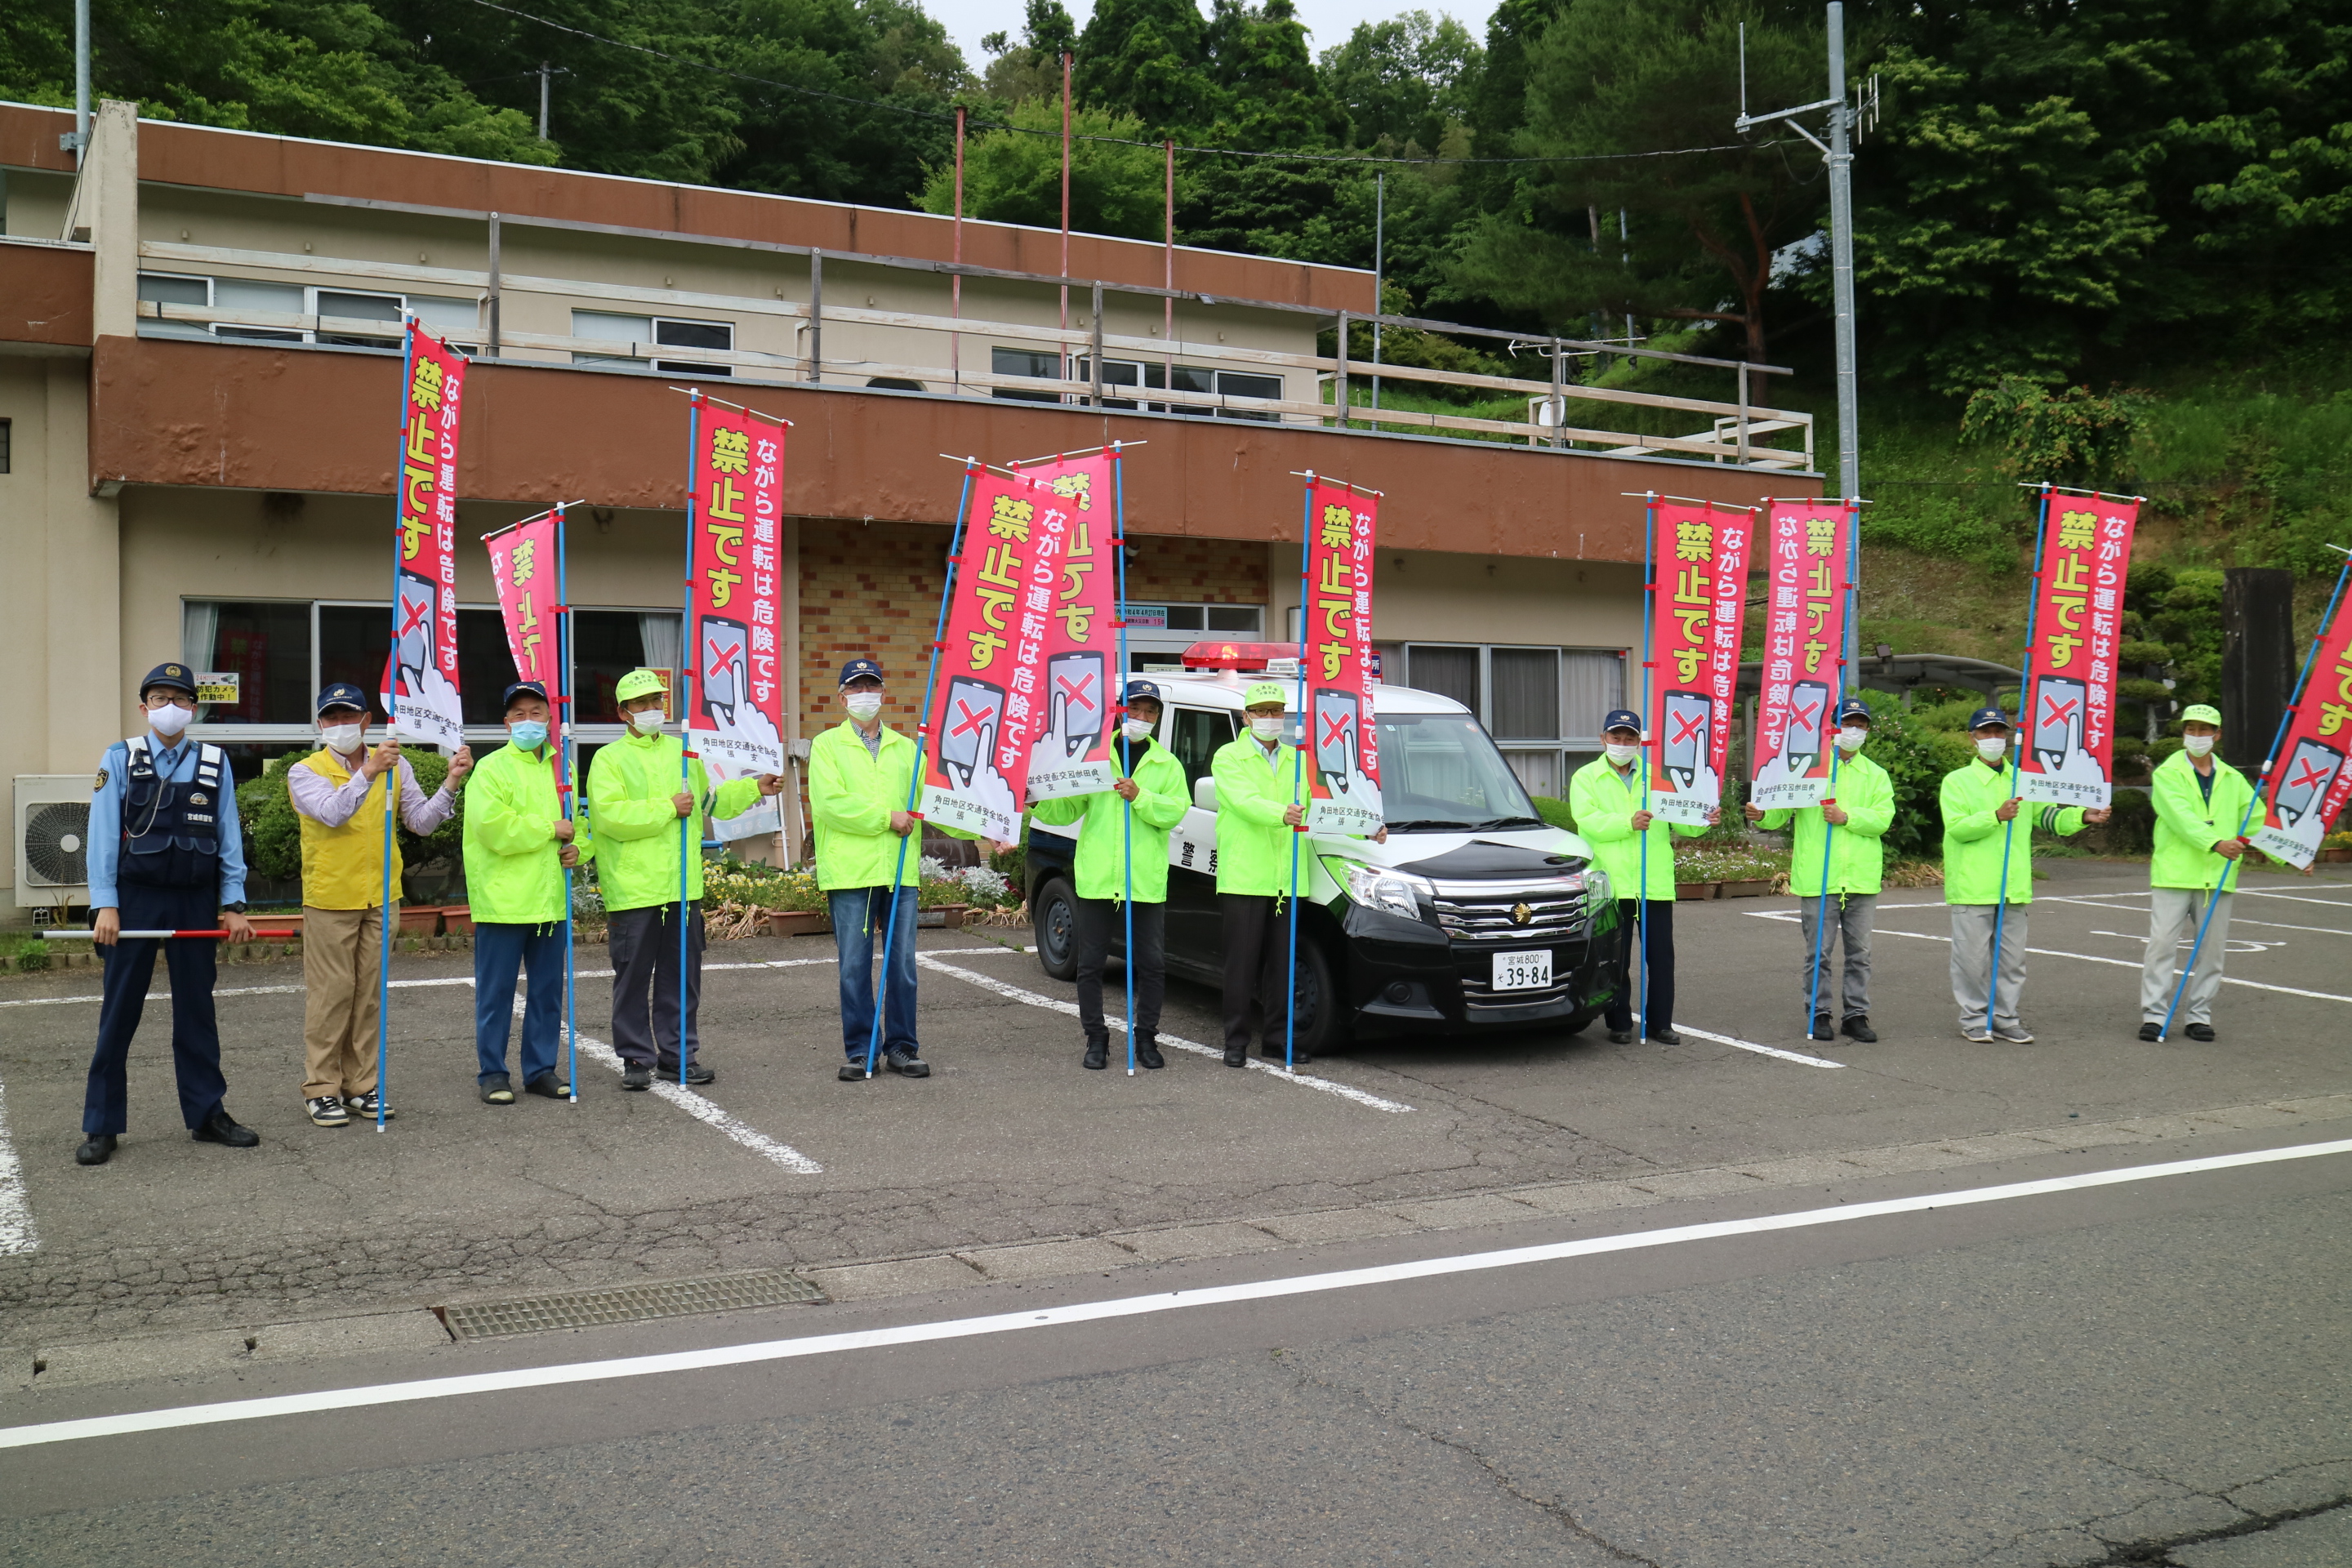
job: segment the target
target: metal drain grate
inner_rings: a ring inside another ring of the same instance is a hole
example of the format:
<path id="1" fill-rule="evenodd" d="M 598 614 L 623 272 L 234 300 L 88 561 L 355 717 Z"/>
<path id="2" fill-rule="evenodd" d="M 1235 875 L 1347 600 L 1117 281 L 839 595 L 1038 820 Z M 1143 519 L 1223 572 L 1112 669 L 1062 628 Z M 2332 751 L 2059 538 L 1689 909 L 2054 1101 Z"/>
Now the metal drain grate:
<path id="1" fill-rule="evenodd" d="M 676 1316 L 824 1301 L 824 1293 L 808 1281 L 782 1271 L 765 1270 L 728 1276 L 559 1292 L 497 1300 L 455 1303 L 434 1308 L 457 1341 L 643 1321 Z"/>

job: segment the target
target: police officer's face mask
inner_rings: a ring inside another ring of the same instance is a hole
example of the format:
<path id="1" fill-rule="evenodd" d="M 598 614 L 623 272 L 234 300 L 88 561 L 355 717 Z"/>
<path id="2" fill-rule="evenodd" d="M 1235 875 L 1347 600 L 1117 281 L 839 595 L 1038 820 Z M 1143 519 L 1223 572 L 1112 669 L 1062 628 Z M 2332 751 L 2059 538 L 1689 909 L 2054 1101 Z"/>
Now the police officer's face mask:
<path id="1" fill-rule="evenodd" d="M 173 703 L 159 708 L 151 708 L 147 713 L 148 721 L 158 733 L 167 737 L 175 736 L 184 730 L 194 718 L 194 710 Z"/>

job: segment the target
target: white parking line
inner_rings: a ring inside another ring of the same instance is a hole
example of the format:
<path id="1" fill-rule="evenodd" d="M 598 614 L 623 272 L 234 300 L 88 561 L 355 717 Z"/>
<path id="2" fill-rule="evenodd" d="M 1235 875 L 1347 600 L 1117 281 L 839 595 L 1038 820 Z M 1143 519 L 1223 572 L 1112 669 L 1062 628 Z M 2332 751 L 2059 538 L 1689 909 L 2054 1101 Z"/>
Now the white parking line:
<path id="1" fill-rule="evenodd" d="M 1843 1063 L 1710 1032 L 1681 1022 L 1673 1026 L 1677 1032 L 1758 1054 L 1822 1068 L 1840 1068 L 1845 1067 Z"/>
<path id="2" fill-rule="evenodd" d="M 21 1163 L 8 1133 L 5 1111 L 5 1087 L 0 1087 L 0 1257 L 30 1254 L 41 1246 L 32 1218 Z"/>
<path id="3" fill-rule="evenodd" d="M 657 1077 L 651 1088 L 651 1092 L 759 1155 L 799 1174 L 821 1174 L 824 1167 L 793 1147 L 771 1138 L 720 1108 L 709 1100 L 674 1081 Z M 619 1073 L 626 1064 L 608 1044 L 576 1030 L 571 1035 L 579 1053 Z M 518 1017 L 524 1012 L 525 998 L 517 996 L 514 1006 Z"/>
<path id="4" fill-rule="evenodd" d="M 2248 897 L 2272 898 L 2315 904 L 2344 910 L 2352 910 L 2352 900 L 2320 899 L 2305 895 L 2290 894 L 2270 890 L 2241 888 L 2235 890 Z"/>
<path id="5" fill-rule="evenodd" d="M 951 975 L 1011 999 L 1076 1017 L 1079 1012 L 1076 1005 L 1018 987 L 990 976 L 946 963 L 931 953 L 918 953 L 918 965 Z M 1412 1108 L 1329 1079 L 1290 1071 L 1252 1058 L 1247 1065 L 1250 1069 L 1271 1074 L 1277 1080 L 1332 1093 L 1378 1110 L 1404 1113 Z M 1156 1037 L 1163 1046 L 1222 1060 L 1223 1050 L 1161 1033 Z M 1127 1026 L 1123 1019 L 1106 1014 L 1106 1026 L 1123 1032 Z"/>
<path id="6" fill-rule="evenodd" d="M 2352 1003 L 2352 996 L 2260 983 L 2224 974 L 2222 984 L 2315 999 Z M 2024 950 L 2031 954 L 2060 957 L 2137 970 L 2144 968 L 2143 961 L 2118 959 L 2064 951 L 2029 947 Z M 1876 927 L 1874 934 L 1908 937 L 1950 944 L 1950 936 L 1906 931 L 1891 928 Z M 1759 912 L 1759 918 L 1779 918 L 1795 921 L 1794 914 L 1778 915 L 1771 912 Z"/>
<path id="7" fill-rule="evenodd" d="M 2233 916 L 2231 923 L 2233 929 L 2240 925 L 2248 925 L 2272 929 L 2281 929 L 2321 934 L 2333 934 L 2352 937 L 2352 931 L 2335 928 L 2315 928 L 2302 925 L 2270 922 Z"/>
<path id="8" fill-rule="evenodd" d="M 26 1447 L 131 1434 L 776 1362 L 1150 1315 L 1188 1309 L 1303 1296 L 1719 1239 L 1783 1232 L 2352 1152 L 2352 1139 L 2078 1173 L 2073 1175 L 1466 1254 L 959 1319 L 652 1354 L 252 1398 L 0 1428 L 0 1448 Z"/>

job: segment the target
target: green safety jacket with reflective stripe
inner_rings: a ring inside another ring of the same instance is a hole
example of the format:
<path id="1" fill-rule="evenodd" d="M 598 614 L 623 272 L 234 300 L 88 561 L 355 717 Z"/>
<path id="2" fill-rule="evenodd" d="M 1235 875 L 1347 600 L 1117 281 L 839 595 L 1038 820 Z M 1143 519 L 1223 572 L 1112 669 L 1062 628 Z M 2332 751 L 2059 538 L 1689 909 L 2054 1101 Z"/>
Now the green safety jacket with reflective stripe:
<path id="1" fill-rule="evenodd" d="M 2084 809 L 2021 801 L 2011 826 L 2003 824 L 1993 813 L 2011 794 L 2011 770 L 2007 763 L 1998 768 L 1974 761 L 1945 776 L 1938 799 L 1944 825 L 1945 902 L 1955 905 L 1990 905 L 2003 901 L 2001 870 L 2006 843 L 2008 862 L 2007 903 L 2032 902 L 2032 830 L 2036 827 L 2064 837 L 2080 832 L 2084 824 Z"/>
<path id="2" fill-rule="evenodd" d="M 895 868 L 901 886 L 919 885 L 920 834 L 927 827 L 956 838 L 976 839 L 975 833 L 935 823 L 918 824 L 906 839 L 903 862 L 899 854 L 902 839 L 889 830 L 890 813 L 908 810 L 917 754 L 914 741 L 885 725 L 880 729 L 879 758 L 868 751 L 853 720 L 847 720 L 818 735 L 812 743 L 808 783 L 819 888 L 823 890 L 888 886 Z"/>
<path id="3" fill-rule="evenodd" d="M 1124 769 L 1128 742 L 1121 739 L 1111 746 L 1113 764 L 1135 781 L 1139 793 L 1132 805 L 1131 850 L 1129 846 L 1129 805 L 1113 790 L 1036 802 L 1029 813 L 1035 823 L 1053 826 L 1080 826 L 1075 866 L 1077 895 L 1090 900 L 1122 900 L 1127 887 L 1127 869 L 1131 858 L 1133 896 L 1139 904 L 1166 901 L 1171 830 L 1181 822 L 1190 804 L 1183 767 L 1164 747 L 1146 741 L 1135 752 L 1131 773 Z"/>
<path id="4" fill-rule="evenodd" d="M 600 748 L 590 768 L 588 796 L 598 847 L 596 862 L 600 891 L 608 912 L 679 901 L 681 845 L 686 845 L 687 899 L 700 899 L 703 889 L 701 816 L 732 817 L 750 808 L 761 796 L 756 780 L 748 777 L 730 781 L 712 791 L 700 758 L 690 759 L 690 781 L 685 788 L 700 805 L 692 823 L 697 834 L 691 843 L 682 839 L 688 819 L 679 817 L 672 799 L 681 789 L 682 740 L 666 731 L 651 736 L 630 735 Z"/>
<path id="5" fill-rule="evenodd" d="M 2154 888 L 2215 889 L 2231 861 L 2212 850 L 2217 841 L 2236 838 L 2253 797 L 2253 786 L 2239 770 L 2213 756 L 2212 795 L 2209 804 L 2200 786 L 2193 762 L 2185 752 L 2176 752 L 2158 765 L 2151 778 L 2150 800 L 2156 817 L 2150 880 Z"/>
<path id="6" fill-rule="evenodd" d="M 1654 816 L 1650 827 L 1636 837 L 1631 817 L 1643 807 L 1648 760 L 1644 753 L 1625 775 L 1620 775 L 1604 755 L 1580 768 L 1571 778 L 1570 805 L 1576 831 L 1592 849 L 1595 862 L 1610 878 L 1615 898 L 1631 900 L 1643 896 L 1645 866 L 1647 896 L 1655 899 L 1672 899 L 1676 883 L 1670 833 L 1696 838 L 1708 831 L 1705 825 L 1670 824 Z"/>
<path id="7" fill-rule="evenodd" d="M 1221 894 L 1286 897 L 1292 882 L 1292 838 L 1299 837 L 1282 819 L 1288 805 L 1309 804 L 1314 772 L 1297 746 L 1279 744 L 1270 763 L 1266 750 L 1250 733 L 1244 733 L 1214 752 L 1211 764 L 1216 790 L 1216 889 Z M 1303 886 L 1311 876 L 1310 845 L 1298 849 L 1297 876 Z"/>
<path id="8" fill-rule="evenodd" d="M 1884 863 L 1884 837 L 1893 823 L 1894 805 L 1892 782 L 1883 768 L 1859 752 L 1848 756 L 1841 752 L 1832 796 L 1849 819 L 1832 832 L 1829 842 L 1828 891 L 1838 894 L 1875 895 L 1881 891 Z M 1765 813 L 1758 826 L 1775 831 L 1794 821 L 1790 887 L 1799 897 L 1819 897 L 1822 891 L 1824 832 L 1829 827 L 1821 806 L 1780 808 Z"/>
<path id="9" fill-rule="evenodd" d="M 536 754 L 509 743 L 488 752 L 467 779 L 463 835 L 466 883 L 473 921 L 540 925 L 565 919 L 564 880 L 554 827 L 563 816 L 554 773 L 554 746 L 551 742 Z M 585 820 L 575 823 L 575 838 L 583 864 L 593 855 L 592 837 Z"/>

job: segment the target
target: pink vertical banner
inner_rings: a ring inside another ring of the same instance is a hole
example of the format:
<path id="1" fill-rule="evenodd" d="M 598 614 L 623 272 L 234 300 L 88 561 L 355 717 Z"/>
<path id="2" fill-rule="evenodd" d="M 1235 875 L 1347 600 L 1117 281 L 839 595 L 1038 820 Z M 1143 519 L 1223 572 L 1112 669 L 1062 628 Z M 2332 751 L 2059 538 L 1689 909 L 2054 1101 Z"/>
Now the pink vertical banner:
<path id="1" fill-rule="evenodd" d="M 1373 833 L 1384 823 L 1372 667 L 1372 578 L 1381 495 L 1317 476 L 1308 510 L 1310 529 L 1301 640 L 1306 694 L 1304 716 L 1314 775 L 1307 826 L 1316 832 Z"/>
<path id="2" fill-rule="evenodd" d="M 1656 564 L 1651 645 L 1657 679 L 1653 683 L 1652 711 L 1643 717 L 1655 748 L 1650 799 L 1654 814 L 1666 821 L 1699 825 L 1720 805 L 1730 738 L 1743 626 L 1748 556 L 1756 526 L 1750 510 L 1664 501 L 1656 507 L 1653 560 Z"/>
<path id="3" fill-rule="evenodd" d="M 1038 583 L 1034 566 L 1017 603 L 1022 616 L 1045 615 L 1045 634 L 1036 697 L 1043 708 L 1025 773 L 1025 800 L 1036 800 L 1097 793 L 1110 788 L 1114 774 L 1109 750 L 1124 685 L 1118 665 L 1116 524 L 1110 454 L 1106 451 L 1016 467 L 1016 472 L 1034 482 L 1039 525 L 1050 523 L 1063 531 L 1055 583 Z"/>
<path id="4" fill-rule="evenodd" d="M 407 348 L 400 467 L 395 479 L 399 556 L 395 577 L 393 643 L 381 689 L 393 739 L 453 749 L 463 742 L 457 623 L 455 508 L 462 390 L 467 360 L 411 321 L 406 323 Z"/>
<path id="5" fill-rule="evenodd" d="M 2035 578 L 2035 635 L 2028 663 L 2017 791 L 2021 799 L 2104 809 L 2111 804 L 2114 718 L 2123 602 L 2139 502 L 2135 499 L 2053 494 Z"/>
<path id="6" fill-rule="evenodd" d="M 779 420 L 705 399 L 698 426 L 690 481 L 696 496 L 690 619 L 682 657 L 689 663 L 685 719 L 688 749 L 705 758 L 715 778 L 782 772 L 784 677 L 780 666 L 782 486 L 785 426 Z"/>
<path id="7" fill-rule="evenodd" d="M 557 622 L 557 521 L 552 514 L 527 521 L 486 541 L 509 650 L 520 680 L 537 682 L 552 696 L 562 691 Z"/>
<path id="8" fill-rule="evenodd" d="M 1775 500 L 1769 508 L 1763 539 L 1767 571 L 1767 616 L 1749 802 L 1765 810 L 1819 805 L 1829 788 L 1833 709 L 1841 692 L 1847 604 L 1848 533 L 1853 525 L 1852 510 L 1842 500 Z"/>

